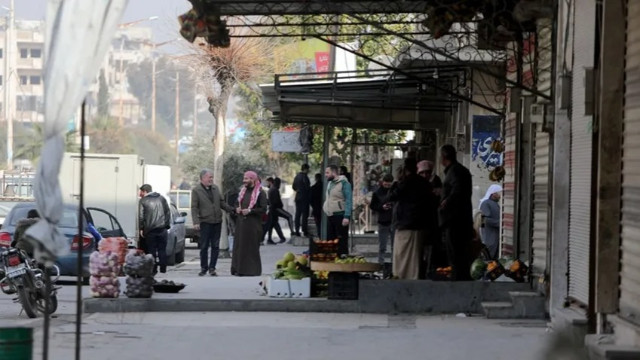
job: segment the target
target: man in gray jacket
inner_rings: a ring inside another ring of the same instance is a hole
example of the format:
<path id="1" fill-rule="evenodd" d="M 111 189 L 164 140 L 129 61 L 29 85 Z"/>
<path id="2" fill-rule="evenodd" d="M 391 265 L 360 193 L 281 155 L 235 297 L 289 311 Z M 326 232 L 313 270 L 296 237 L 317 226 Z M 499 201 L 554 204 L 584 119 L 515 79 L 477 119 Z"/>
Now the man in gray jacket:
<path id="1" fill-rule="evenodd" d="M 161 273 L 165 273 L 167 264 L 166 248 L 167 246 L 167 231 L 171 225 L 171 216 L 169 207 L 165 198 L 156 192 L 152 192 L 152 188 L 150 184 L 145 184 L 140 187 L 139 216 L 139 221 L 140 237 L 144 239 L 147 253 L 153 254 L 155 260 L 154 273 L 156 273 L 159 264 Z"/>
<path id="2" fill-rule="evenodd" d="M 191 211 L 194 227 L 195 229 L 200 231 L 200 236 L 199 240 L 201 269 L 199 276 L 204 276 L 208 271 L 211 276 L 217 276 L 216 267 L 219 254 L 219 246 L 221 234 L 223 210 L 232 213 L 235 209 L 227 204 L 222 197 L 219 188 L 213 184 L 213 174 L 209 169 L 203 169 L 200 174 L 200 184 L 196 186 L 192 189 L 191 202 Z M 208 256 L 208 251 L 211 247 L 211 258 L 209 263 Z"/>

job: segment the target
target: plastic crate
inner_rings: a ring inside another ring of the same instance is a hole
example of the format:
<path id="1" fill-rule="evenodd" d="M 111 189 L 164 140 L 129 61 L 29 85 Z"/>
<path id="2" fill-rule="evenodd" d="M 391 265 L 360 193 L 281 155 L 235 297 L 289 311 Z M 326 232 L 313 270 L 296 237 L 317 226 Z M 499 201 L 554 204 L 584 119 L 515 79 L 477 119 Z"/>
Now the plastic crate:
<path id="1" fill-rule="evenodd" d="M 339 300 L 357 300 L 359 293 L 359 273 L 330 272 L 328 282 L 328 299 Z"/>

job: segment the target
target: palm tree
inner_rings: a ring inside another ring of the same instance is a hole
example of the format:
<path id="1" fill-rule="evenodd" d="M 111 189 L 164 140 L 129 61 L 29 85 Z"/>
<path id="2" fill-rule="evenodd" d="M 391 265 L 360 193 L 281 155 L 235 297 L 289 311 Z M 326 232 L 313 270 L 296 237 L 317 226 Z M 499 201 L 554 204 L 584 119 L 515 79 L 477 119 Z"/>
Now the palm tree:
<path id="1" fill-rule="evenodd" d="M 38 161 L 41 154 L 41 149 L 43 144 L 44 134 L 43 124 L 36 123 L 21 136 L 15 153 L 13 158 L 20 159 L 25 159 L 30 160 L 34 165 Z M 76 140 L 76 131 L 67 131 L 65 134 L 65 151 L 70 152 L 76 152 L 80 150 Z"/>

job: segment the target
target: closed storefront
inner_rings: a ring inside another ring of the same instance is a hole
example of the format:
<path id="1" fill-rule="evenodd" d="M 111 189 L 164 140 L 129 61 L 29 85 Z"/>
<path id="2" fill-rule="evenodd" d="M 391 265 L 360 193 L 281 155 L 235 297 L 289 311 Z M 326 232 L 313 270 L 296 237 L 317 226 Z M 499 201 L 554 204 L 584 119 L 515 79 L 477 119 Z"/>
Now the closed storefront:
<path id="1" fill-rule="evenodd" d="M 589 271 L 591 224 L 591 191 L 593 155 L 593 117 L 589 112 L 586 103 L 588 99 L 587 94 L 587 87 L 590 69 L 594 66 L 595 31 L 594 25 L 596 1 L 590 0 L 577 0 L 575 10 L 575 20 L 574 59 L 572 89 L 571 130 L 570 198 L 569 235 L 569 264 L 568 297 L 583 304 L 589 304 L 589 288 L 590 284 Z"/>
<path id="2" fill-rule="evenodd" d="M 620 285 L 620 299 L 619 306 L 620 316 L 636 324 L 640 324 L 640 1 L 628 0 L 625 66 L 624 126 L 623 144 L 622 199 L 621 260 Z"/>

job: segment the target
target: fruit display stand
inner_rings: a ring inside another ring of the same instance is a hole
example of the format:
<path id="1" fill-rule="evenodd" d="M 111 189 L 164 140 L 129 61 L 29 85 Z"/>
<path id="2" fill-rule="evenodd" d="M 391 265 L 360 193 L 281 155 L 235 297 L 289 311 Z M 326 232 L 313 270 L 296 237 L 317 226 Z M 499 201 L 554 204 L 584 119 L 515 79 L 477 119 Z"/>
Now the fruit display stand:
<path id="1" fill-rule="evenodd" d="M 297 258 L 292 252 L 287 252 L 276 264 L 276 271 L 270 276 L 265 279 L 265 289 L 269 297 L 294 298 L 306 298 L 311 296 L 311 271 L 308 267 L 308 260 L 306 256 L 300 254 Z"/>
<path id="2" fill-rule="evenodd" d="M 309 254 L 311 262 L 324 262 L 329 263 L 335 261 L 338 257 L 338 239 L 330 240 L 321 240 L 316 238 L 309 242 Z M 311 283 L 311 295 L 314 297 L 327 297 L 328 293 L 328 273 L 324 273 L 316 272 Z"/>
<path id="3" fill-rule="evenodd" d="M 357 300 L 359 291 L 359 280 L 361 272 L 373 272 L 380 271 L 381 265 L 373 263 L 346 263 L 324 262 L 312 261 L 310 265 L 311 270 L 317 272 L 328 272 L 327 295 L 328 299 L 345 300 Z"/>

